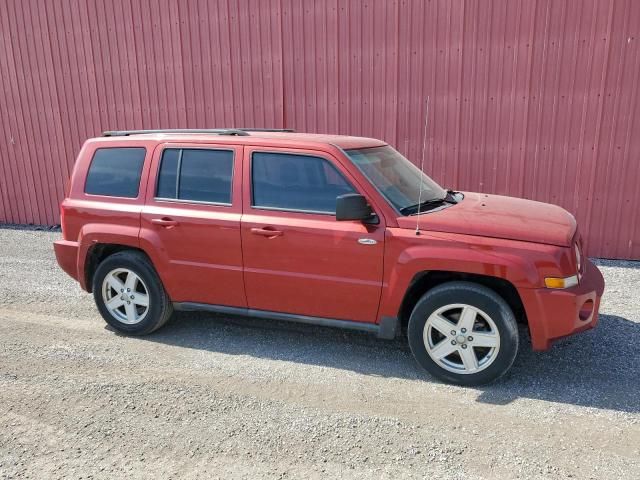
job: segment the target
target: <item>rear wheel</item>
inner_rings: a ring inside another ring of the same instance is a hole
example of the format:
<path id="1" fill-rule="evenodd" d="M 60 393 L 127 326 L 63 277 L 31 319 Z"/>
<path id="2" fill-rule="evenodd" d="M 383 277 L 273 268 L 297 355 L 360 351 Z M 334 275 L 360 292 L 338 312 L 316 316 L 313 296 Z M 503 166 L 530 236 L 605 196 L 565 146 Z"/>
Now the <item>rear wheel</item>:
<path id="1" fill-rule="evenodd" d="M 517 324 L 512 311 L 504 299 L 487 287 L 469 282 L 450 282 L 439 286 L 426 293 L 416 304 L 409 321 L 408 336 L 411 350 L 419 364 L 433 375 L 448 382 L 464 385 L 479 385 L 491 382 L 503 375 L 511 366 L 516 356 L 518 348 L 518 337 Z"/>
<path id="2" fill-rule="evenodd" d="M 167 294 L 157 274 L 148 260 L 142 253 L 133 251 L 125 251 L 116 253 L 106 258 L 97 268 L 93 280 L 93 291 L 96 304 L 102 316 L 109 325 L 120 332 L 132 335 L 142 335 L 150 333 L 159 328 L 167 322 L 172 313 L 172 306 Z"/>

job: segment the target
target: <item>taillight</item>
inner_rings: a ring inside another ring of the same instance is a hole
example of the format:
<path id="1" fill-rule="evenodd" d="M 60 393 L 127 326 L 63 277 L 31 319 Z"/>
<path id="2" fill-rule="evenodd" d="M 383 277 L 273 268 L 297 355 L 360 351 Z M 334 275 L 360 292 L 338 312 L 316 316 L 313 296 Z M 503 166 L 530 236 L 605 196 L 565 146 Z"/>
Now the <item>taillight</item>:
<path id="1" fill-rule="evenodd" d="M 61 203 L 60 208 L 60 224 L 62 232 L 63 239 L 67 240 L 66 239 L 65 230 L 65 221 L 64 219 L 65 213 L 63 205 Z"/>

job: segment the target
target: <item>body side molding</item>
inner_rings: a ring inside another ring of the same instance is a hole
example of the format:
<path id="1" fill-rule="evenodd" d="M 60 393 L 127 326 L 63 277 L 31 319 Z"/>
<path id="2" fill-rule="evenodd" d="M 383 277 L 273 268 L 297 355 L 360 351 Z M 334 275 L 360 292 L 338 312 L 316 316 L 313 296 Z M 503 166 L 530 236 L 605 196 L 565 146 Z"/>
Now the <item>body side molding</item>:
<path id="1" fill-rule="evenodd" d="M 294 314 L 220 305 L 214 305 L 191 302 L 173 302 L 174 309 L 178 311 L 204 311 L 216 313 L 284 321 L 338 328 L 361 331 L 372 333 L 383 339 L 390 339 L 394 338 L 397 331 L 398 319 L 394 317 L 384 317 L 380 324 L 368 323 L 300 315 Z"/>

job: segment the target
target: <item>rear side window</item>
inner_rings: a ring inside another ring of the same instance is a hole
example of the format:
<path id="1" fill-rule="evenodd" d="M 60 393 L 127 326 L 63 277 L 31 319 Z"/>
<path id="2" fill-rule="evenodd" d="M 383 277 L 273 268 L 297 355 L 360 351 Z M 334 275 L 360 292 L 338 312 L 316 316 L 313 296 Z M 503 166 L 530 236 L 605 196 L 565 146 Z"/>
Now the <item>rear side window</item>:
<path id="1" fill-rule="evenodd" d="M 129 147 L 123 148 L 115 147 L 113 148 L 101 148 L 96 150 L 92 159 L 88 172 L 85 185 L 85 194 L 99 195 L 130 198 L 138 197 L 141 174 L 146 152 L 144 147 Z"/>
<path id="2" fill-rule="evenodd" d="M 224 204 L 231 204 L 231 191 L 233 164 L 233 152 L 228 150 L 196 149 L 165 149 L 163 153 L 158 178 L 156 193 L 157 198 L 171 199 Z"/>
<path id="3" fill-rule="evenodd" d="M 341 195 L 356 192 L 338 170 L 328 161 L 319 157 L 303 155 L 257 152 L 252 155 L 253 206 L 274 209 L 335 214 L 336 204 L 336 198 Z"/>

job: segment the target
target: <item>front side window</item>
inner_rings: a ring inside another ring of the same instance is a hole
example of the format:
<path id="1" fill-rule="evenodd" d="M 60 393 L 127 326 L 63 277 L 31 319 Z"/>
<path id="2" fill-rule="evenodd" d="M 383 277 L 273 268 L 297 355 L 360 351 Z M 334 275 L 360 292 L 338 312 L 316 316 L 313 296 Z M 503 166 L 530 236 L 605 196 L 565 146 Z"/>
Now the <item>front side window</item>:
<path id="1" fill-rule="evenodd" d="M 156 197 L 160 198 L 211 203 L 231 204 L 231 193 L 233 166 L 233 152 L 228 150 L 198 149 L 180 149 L 170 148 L 163 151 L 156 189 Z"/>
<path id="2" fill-rule="evenodd" d="M 139 191 L 140 179 L 146 153 L 146 149 L 142 147 L 113 147 L 96 149 L 87 174 L 85 185 L 85 193 L 93 195 L 99 195 L 129 198 L 137 198 Z"/>
<path id="3" fill-rule="evenodd" d="M 357 167 L 389 202 L 399 211 L 406 215 L 415 213 L 419 197 L 422 203 L 431 202 L 443 199 L 447 196 L 447 192 L 411 162 L 390 146 L 386 146 L 358 149 L 350 149 L 345 151 L 347 155 Z"/>
<path id="4" fill-rule="evenodd" d="M 356 192 L 353 188 L 330 162 L 322 158 L 304 155 L 264 152 L 255 152 L 252 156 L 252 205 L 259 208 L 320 213 L 335 214 L 336 206 L 336 198 L 341 195 Z"/>

